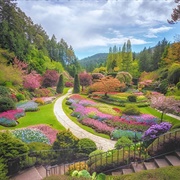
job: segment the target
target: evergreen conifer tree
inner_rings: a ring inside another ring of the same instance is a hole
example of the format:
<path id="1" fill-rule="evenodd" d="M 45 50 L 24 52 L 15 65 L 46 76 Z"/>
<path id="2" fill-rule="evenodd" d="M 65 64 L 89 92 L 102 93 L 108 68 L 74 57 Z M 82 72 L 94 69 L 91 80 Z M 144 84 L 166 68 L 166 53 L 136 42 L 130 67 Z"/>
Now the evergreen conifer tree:
<path id="1" fill-rule="evenodd" d="M 64 79 L 62 73 L 59 78 L 59 80 L 57 86 L 56 92 L 59 93 L 63 93 L 64 87 Z"/>
<path id="2" fill-rule="evenodd" d="M 75 74 L 74 80 L 74 84 L 73 93 L 79 93 L 80 91 L 80 83 L 79 79 L 78 74 Z"/>

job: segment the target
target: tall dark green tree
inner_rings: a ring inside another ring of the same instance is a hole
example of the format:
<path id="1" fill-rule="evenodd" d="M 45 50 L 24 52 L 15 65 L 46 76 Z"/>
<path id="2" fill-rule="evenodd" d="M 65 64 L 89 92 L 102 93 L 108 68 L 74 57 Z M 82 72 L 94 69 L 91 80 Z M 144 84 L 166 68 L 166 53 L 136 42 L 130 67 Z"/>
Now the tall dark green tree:
<path id="1" fill-rule="evenodd" d="M 59 93 L 63 93 L 64 87 L 64 79 L 63 74 L 60 74 L 59 80 L 57 85 L 56 92 Z"/>
<path id="2" fill-rule="evenodd" d="M 73 93 L 80 93 L 80 81 L 78 75 L 79 74 L 75 74 L 74 78 L 74 82 Z"/>

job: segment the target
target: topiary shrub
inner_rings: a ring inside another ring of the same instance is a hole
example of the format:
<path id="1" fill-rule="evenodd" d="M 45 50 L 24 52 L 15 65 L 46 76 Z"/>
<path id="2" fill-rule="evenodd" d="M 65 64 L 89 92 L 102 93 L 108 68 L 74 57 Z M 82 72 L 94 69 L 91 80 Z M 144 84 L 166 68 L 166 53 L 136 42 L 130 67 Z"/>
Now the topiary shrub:
<path id="1" fill-rule="evenodd" d="M 133 144 L 132 140 L 131 140 L 127 137 L 124 136 L 119 139 L 118 140 L 115 145 L 116 150 L 117 149 L 120 149 L 124 146 Z"/>
<path id="2" fill-rule="evenodd" d="M 3 97 L 1 98 L 0 99 L 0 112 L 2 112 L 10 110 L 15 109 L 15 102 L 11 99 L 7 97 Z"/>
<path id="3" fill-rule="evenodd" d="M 131 102 L 137 102 L 137 96 L 133 95 L 131 95 L 127 97 L 130 103 Z"/>
<path id="4" fill-rule="evenodd" d="M 140 115 L 141 114 L 139 108 L 135 105 L 126 105 L 124 110 L 122 112 L 123 114 L 130 115 Z"/>
<path id="5" fill-rule="evenodd" d="M 80 153 L 84 153 L 89 154 L 97 149 L 96 145 L 93 140 L 86 138 L 82 138 L 84 139 L 80 139 L 78 143 L 78 150 Z"/>

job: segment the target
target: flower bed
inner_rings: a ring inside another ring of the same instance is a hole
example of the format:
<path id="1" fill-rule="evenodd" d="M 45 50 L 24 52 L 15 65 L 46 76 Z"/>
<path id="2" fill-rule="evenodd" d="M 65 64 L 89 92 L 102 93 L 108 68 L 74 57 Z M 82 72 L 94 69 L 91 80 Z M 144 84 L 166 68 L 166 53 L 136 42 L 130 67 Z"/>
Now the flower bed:
<path id="1" fill-rule="evenodd" d="M 29 127 L 20 129 L 14 130 L 12 132 L 16 137 L 20 139 L 24 142 L 28 143 L 33 142 L 40 142 L 48 144 L 53 144 L 56 139 L 56 135 L 58 132 L 58 130 L 56 130 L 47 125 L 41 124 L 40 125 L 30 126 Z"/>
<path id="2" fill-rule="evenodd" d="M 80 123 L 84 124 L 84 125 L 92 127 L 95 131 L 102 133 L 108 134 L 109 135 L 116 129 L 127 131 L 132 130 L 130 131 L 135 131 L 140 134 L 139 137 L 141 137 L 141 134 L 146 130 L 152 125 L 154 125 L 158 123 L 158 119 L 152 115 L 144 114 L 137 116 L 130 116 L 126 115 L 118 116 L 118 114 L 122 111 L 118 108 L 113 108 L 107 104 L 107 108 L 106 106 L 99 103 L 97 103 L 91 100 L 88 100 L 83 97 L 79 95 L 73 95 L 68 98 L 68 99 L 66 104 L 69 104 L 73 110 L 72 114 L 70 115 L 77 117 Z M 134 134 L 132 137 L 136 138 L 135 137 Z M 109 113 L 104 113 L 107 112 Z"/>
<path id="3" fill-rule="evenodd" d="M 20 129 L 12 131 L 12 134 L 17 138 L 21 140 L 26 143 L 36 142 L 40 142 L 48 144 L 50 144 L 50 141 L 49 140 L 41 131 L 36 129 L 27 128 L 25 129 Z"/>
<path id="4" fill-rule="evenodd" d="M 17 124 L 17 119 L 24 116 L 25 114 L 24 110 L 22 109 L 18 109 L 14 110 L 11 110 L 0 113 L 0 125 L 8 127 L 12 127 L 17 125 L 18 123 Z"/>
<path id="5" fill-rule="evenodd" d="M 29 102 L 24 102 L 20 104 L 17 104 L 17 108 L 25 109 L 24 110 L 25 112 L 30 111 L 35 111 L 39 110 L 38 105 L 36 102 L 32 101 L 27 101 Z"/>

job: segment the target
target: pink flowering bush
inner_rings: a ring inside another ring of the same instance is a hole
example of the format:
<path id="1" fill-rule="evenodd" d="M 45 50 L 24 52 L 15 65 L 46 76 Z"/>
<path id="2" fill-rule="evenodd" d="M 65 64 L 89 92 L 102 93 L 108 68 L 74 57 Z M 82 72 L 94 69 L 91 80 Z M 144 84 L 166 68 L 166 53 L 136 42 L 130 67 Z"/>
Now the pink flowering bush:
<path id="1" fill-rule="evenodd" d="M 109 134 L 110 136 L 110 134 L 114 129 L 114 128 L 109 126 L 105 123 L 89 118 L 87 118 L 82 120 L 82 124 L 83 124 L 87 126 L 91 127 L 97 131 L 97 132 L 102 133 Z"/>
<path id="2" fill-rule="evenodd" d="M 25 113 L 23 109 L 17 109 L 15 110 L 11 110 L 0 113 L 0 123 L 1 125 L 9 127 L 16 126 L 17 124 L 16 120 L 21 117 L 25 115 Z"/>

